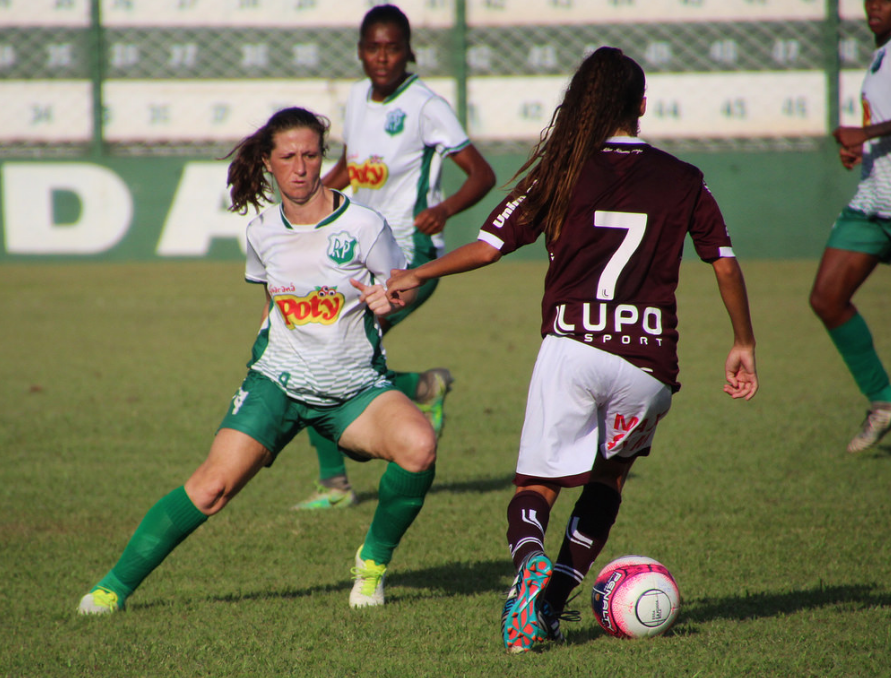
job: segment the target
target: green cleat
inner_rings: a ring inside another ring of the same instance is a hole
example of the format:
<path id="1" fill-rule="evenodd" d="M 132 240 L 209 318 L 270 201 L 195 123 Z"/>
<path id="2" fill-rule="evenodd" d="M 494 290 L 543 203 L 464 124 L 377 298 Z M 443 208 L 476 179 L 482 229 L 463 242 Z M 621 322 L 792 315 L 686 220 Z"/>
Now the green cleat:
<path id="1" fill-rule="evenodd" d="M 445 368 L 436 368 L 424 372 L 421 377 L 426 385 L 425 396 L 417 401 L 417 405 L 420 410 L 430 422 L 437 437 L 441 436 L 444 423 L 444 403 L 446 395 L 450 392 L 453 379 L 449 370 Z"/>
<path id="2" fill-rule="evenodd" d="M 118 594 L 108 589 L 100 587 L 96 588 L 84 596 L 81 600 L 78 609 L 78 614 L 83 615 L 100 615 L 113 613 L 124 609 L 124 603 L 119 598 Z"/>
<path id="3" fill-rule="evenodd" d="M 358 499 L 355 493 L 352 489 L 344 490 L 333 488 L 328 488 L 318 483 L 316 492 L 305 500 L 292 506 L 292 510 L 312 510 L 346 508 L 352 507 L 358 503 Z"/>

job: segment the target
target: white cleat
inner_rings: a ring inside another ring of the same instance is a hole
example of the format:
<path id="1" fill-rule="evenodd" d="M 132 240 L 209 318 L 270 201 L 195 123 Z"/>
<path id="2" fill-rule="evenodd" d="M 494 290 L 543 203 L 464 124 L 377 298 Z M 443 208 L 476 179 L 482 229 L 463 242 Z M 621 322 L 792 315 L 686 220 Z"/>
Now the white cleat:
<path id="1" fill-rule="evenodd" d="M 362 560 L 360 555 L 362 548 L 361 546 L 355 556 L 356 565 L 350 570 L 354 580 L 354 584 L 350 594 L 349 602 L 352 609 L 384 605 L 384 582 L 387 569 L 385 565 L 380 565 L 371 560 Z"/>

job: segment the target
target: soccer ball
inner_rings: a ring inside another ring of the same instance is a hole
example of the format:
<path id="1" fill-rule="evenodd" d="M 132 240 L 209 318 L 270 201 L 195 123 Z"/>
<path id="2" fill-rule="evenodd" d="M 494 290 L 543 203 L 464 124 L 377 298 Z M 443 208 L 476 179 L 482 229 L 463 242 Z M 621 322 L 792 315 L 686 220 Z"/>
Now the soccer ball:
<path id="1" fill-rule="evenodd" d="M 598 576 L 592 592 L 592 609 L 601 627 L 609 634 L 621 638 L 647 638 L 661 635 L 672 626 L 678 615 L 680 600 L 679 589 L 672 575 L 664 565 L 651 558 L 640 556 L 626 556 L 607 563 Z"/>

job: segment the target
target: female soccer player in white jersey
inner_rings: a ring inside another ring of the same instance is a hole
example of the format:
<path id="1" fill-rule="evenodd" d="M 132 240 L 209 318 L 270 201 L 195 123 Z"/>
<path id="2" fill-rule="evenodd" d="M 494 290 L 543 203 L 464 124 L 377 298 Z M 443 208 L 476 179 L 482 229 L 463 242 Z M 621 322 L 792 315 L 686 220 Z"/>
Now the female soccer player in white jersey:
<path id="1" fill-rule="evenodd" d="M 810 298 L 811 306 L 825 326 L 860 390 L 871 404 L 860 430 L 848 444 L 847 452 L 856 453 L 870 448 L 891 430 L 891 385 L 888 374 L 875 349 L 871 332 L 852 301 L 853 296 L 879 263 L 891 263 L 891 46 L 891 0 L 866 0 L 865 7 L 869 27 L 875 37 L 876 46 L 862 86 L 863 127 L 839 127 L 833 133 L 840 146 L 841 162 L 848 169 L 862 163 L 861 179 L 856 194 L 836 220 L 820 263 Z"/>
<path id="2" fill-rule="evenodd" d="M 416 405 L 389 382 L 377 319 L 393 310 L 379 283 L 394 266 L 405 266 L 405 259 L 383 217 L 322 185 L 320 176 L 328 122 L 305 109 L 293 108 L 277 112 L 265 125 L 238 145 L 228 173 L 234 211 L 242 212 L 271 198 L 272 188 L 265 173 L 271 173 L 283 201 L 261 213 L 247 227 L 246 281 L 263 286 L 265 300 L 262 326 L 254 344 L 247 377 L 233 398 L 206 459 L 183 485 L 161 499 L 147 512 L 116 565 L 81 601 L 79 611 L 84 614 L 110 613 L 123 608 L 126 599 L 174 548 L 209 517 L 222 509 L 262 467 L 268 466 L 299 431 L 312 424 L 360 459 L 377 458 L 388 462 L 379 484 L 379 503 L 364 542 L 355 555 L 350 606 L 361 607 L 384 604 L 383 579 L 394 549 L 420 510 L 435 473 L 436 435 Z"/>
<path id="3" fill-rule="evenodd" d="M 494 185 L 495 173 L 471 142 L 451 108 L 416 75 L 407 72 L 407 63 L 414 60 L 410 42 L 411 32 L 408 17 L 394 5 L 380 5 L 370 9 L 361 23 L 358 55 L 367 78 L 352 86 L 346 107 L 343 153 L 335 167 L 323 179 L 326 186 L 339 190 L 351 185 L 354 199 L 384 214 L 411 268 L 440 256 L 444 247 L 442 232 L 448 218 L 478 203 Z M 294 506 L 297 510 L 342 507 L 356 502 L 348 481 L 343 458 L 334 444 L 310 428 L 310 436 L 320 461 L 320 480 L 316 493 Z M 391 373 L 391 378 L 398 389 L 416 401 L 439 433 L 443 424 L 442 404 L 452 378 L 447 369 L 439 368 L 420 373 Z M 467 176 L 455 194 L 443 199 L 440 181 L 443 157 L 449 157 Z M 437 282 L 432 281 L 420 289 L 415 303 L 381 321 L 384 333 L 431 297 Z"/>
<path id="4" fill-rule="evenodd" d="M 603 47 L 584 60 L 573 78 L 545 136 L 519 173 L 521 180 L 483 226 L 478 240 L 411 271 L 395 271 L 388 284 L 388 297 L 397 304 L 399 295 L 434 277 L 473 269 L 493 262 L 544 234 L 550 259 L 542 305 L 542 343 L 531 380 L 515 478 L 517 490 L 508 508 L 508 541 L 518 575 L 502 614 L 502 640 L 510 652 L 523 652 L 546 638 L 563 640 L 559 625 L 569 593 L 581 582 L 604 545 L 619 510 L 622 489 L 635 458 L 649 454 L 657 423 L 667 414 L 677 384 L 677 325 L 675 292 L 685 237 L 689 232 L 699 257 L 713 266 L 735 337 L 725 364 L 725 392 L 734 398 L 750 399 L 757 390 L 753 334 L 744 283 L 723 218 L 698 169 L 648 145 L 637 136 L 639 119 L 645 109 L 643 70 L 618 49 Z M 551 509 L 562 487 L 584 487 L 572 512 L 556 565 L 545 555 L 543 543 Z"/>

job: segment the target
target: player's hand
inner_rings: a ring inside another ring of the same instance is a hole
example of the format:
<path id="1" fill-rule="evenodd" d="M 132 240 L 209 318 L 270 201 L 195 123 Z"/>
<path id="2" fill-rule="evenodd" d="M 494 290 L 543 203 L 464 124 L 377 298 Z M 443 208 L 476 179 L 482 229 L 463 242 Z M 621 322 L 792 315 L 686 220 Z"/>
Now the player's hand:
<path id="1" fill-rule="evenodd" d="M 862 162 L 862 146 L 858 146 L 854 147 L 840 147 L 839 154 L 841 162 L 846 169 L 851 169 Z"/>
<path id="2" fill-rule="evenodd" d="M 354 279 L 350 279 L 350 284 L 355 288 L 360 291 L 360 301 L 366 303 L 369 309 L 377 316 L 385 316 L 392 312 L 394 308 L 387 298 L 387 292 L 382 285 L 378 284 L 368 286 Z"/>
<path id="3" fill-rule="evenodd" d="M 405 302 L 401 293 L 418 287 L 421 283 L 414 274 L 413 270 L 399 269 L 391 269 L 391 276 L 387 282 L 387 300 L 395 307 L 400 308 L 405 306 Z"/>
<path id="4" fill-rule="evenodd" d="M 448 215 L 446 208 L 441 204 L 424 210 L 416 216 L 414 223 L 414 227 L 421 232 L 427 235 L 433 235 L 442 232 L 446 224 Z"/>
<path id="5" fill-rule="evenodd" d="M 755 364 L 754 348 L 734 346 L 731 350 L 725 363 L 725 376 L 727 383 L 723 386 L 723 391 L 735 399 L 742 398 L 749 400 L 755 395 L 759 387 L 758 379 Z"/>
<path id="6" fill-rule="evenodd" d="M 849 148 L 862 146 L 868 139 L 868 138 L 862 127 L 838 127 L 832 132 L 833 136 L 841 146 Z"/>

